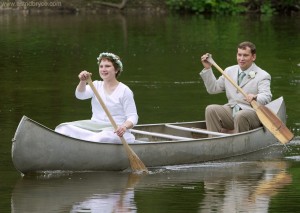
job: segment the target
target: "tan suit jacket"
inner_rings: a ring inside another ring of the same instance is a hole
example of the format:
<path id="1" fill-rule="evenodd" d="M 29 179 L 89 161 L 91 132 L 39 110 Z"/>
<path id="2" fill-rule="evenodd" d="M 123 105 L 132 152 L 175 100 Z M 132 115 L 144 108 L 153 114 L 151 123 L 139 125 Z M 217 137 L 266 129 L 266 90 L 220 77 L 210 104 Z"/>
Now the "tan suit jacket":
<path id="1" fill-rule="evenodd" d="M 227 105 L 232 107 L 237 104 L 239 105 L 241 109 L 253 109 L 248 102 L 244 100 L 244 96 L 222 75 L 217 80 L 211 69 L 205 69 L 199 73 L 202 78 L 208 93 L 211 94 L 217 94 L 222 92 L 226 92 L 226 94 L 228 101 Z M 267 72 L 263 70 L 253 63 L 251 67 L 249 68 L 249 72 L 253 71 L 256 77 L 252 78 L 247 74 L 241 82 L 240 86 L 246 94 L 252 94 L 257 95 L 257 102 L 264 105 L 270 102 L 272 98 L 271 88 L 270 90 L 271 76 Z M 233 81 L 237 82 L 239 66 L 237 65 L 227 67 L 224 71 Z"/>

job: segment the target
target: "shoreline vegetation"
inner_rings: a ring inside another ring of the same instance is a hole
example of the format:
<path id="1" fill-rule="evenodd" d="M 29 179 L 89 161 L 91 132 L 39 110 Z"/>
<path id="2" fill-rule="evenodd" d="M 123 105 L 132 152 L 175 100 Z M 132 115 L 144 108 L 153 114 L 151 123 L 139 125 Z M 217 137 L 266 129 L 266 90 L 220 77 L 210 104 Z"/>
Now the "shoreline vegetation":
<path id="1" fill-rule="evenodd" d="M 292 15 L 299 14 L 300 10 L 300 0 L 267 0 L 263 1 L 251 0 L 212 0 L 208 1 L 200 0 L 124 0 L 47 0 L 0 0 L 0 13 L 10 12 L 15 13 L 31 14 L 40 13 L 58 13 L 71 14 L 86 13 L 90 14 L 117 13 L 134 13 L 167 14 L 198 15 L 204 14 L 215 15 L 228 15 L 251 14 L 284 15 Z"/>

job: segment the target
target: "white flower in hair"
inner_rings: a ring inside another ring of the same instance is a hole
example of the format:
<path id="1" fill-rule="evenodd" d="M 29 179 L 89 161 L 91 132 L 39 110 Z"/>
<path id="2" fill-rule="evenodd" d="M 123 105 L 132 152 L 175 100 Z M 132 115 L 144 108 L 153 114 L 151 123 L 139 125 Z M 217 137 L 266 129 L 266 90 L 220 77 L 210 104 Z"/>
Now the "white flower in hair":
<path id="1" fill-rule="evenodd" d="M 99 64 L 102 58 L 104 57 L 108 57 L 112 59 L 119 67 L 121 73 L 123 70 L 123 65 L 120 59 L 117 55 L 113 54 L 114 53 L 102 52 L 104 53 L 100 53 L 99 57 L 97 57 L 97 63 Z"/>
<path id="2" fill-rule="evenodd" d="M 257 74 L 253 71 L 250 71 L 249 74 L 248 74 L 251 79 L 253 79 L 256 75 Z"/>

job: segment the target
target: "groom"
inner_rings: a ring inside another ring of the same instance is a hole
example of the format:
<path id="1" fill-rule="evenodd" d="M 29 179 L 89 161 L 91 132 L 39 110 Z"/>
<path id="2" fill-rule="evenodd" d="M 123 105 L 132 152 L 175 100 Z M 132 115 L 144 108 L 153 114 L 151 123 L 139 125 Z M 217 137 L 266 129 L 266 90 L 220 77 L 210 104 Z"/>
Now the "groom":
<path id="1" fill-rule="evenodd" d="M 247 95 L 246 99 L 222 74 L 217 80 L 212 71 L 211 65 L 207 60 L 210 54 L 205 54 L 200 58 L 204 68 L 200 73 L 209 94 L 215 94 L 223 92 L 226 92 L 226 96 L 228 100 L 228 103 L 221 105 L 213 104 L 206 107 L 205 115 L 207 130 L 218 132 L 233 132 L 235 133 L 242 132 L 257 128 L 262 125 L 255 111 L 250 104 L 252 100 L 256 100 L 260 104 L 264 105 L 270 102 L 272 98 L 270 87 L 271 81 L 271 77 L 267 72 L 263 70 L 254 63 L 256 56 L 256 48 L 253 43 L 246 41 L 239 44 L 237 48 L 237 65 L 230 66 L 223 71 L 242 88 Z"/>

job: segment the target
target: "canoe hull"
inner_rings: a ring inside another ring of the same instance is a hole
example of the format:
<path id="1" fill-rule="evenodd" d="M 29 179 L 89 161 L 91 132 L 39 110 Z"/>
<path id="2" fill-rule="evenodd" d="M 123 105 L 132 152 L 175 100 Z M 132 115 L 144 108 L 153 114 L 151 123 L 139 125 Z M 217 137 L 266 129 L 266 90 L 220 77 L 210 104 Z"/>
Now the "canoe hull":
<path id="1" fill-rule="evenodd" d="M 34 172 L 58 170 L 77 171 L 107 171 L 111 170 L 116 171 L 124 170 L 130 167 L 127 155 L 122 144 L 100 143 L 85 141 L 68 137 L 64 135 L 57 133 L 50 129 L 23 115 L 13 139 L 12 150 L 12 158 L 15 168 L 24 174 Z M 129 144 L 130 146 L 146 166 L 150 167 L 196 163 L 224 159 L 257 151 L 268 147 L 278 143 L 275 137 L 268 131 L 262 127 L 251 131 L 222 137 L 192 139 L 192 140 L 173 141 L 151 142 Z M 277 115 L 285 122 L 285 106 L 282 98 L 276 100 L 274 108 Z M 152 125 L 140 125 L 135 128 L 146 128 Z"/>

